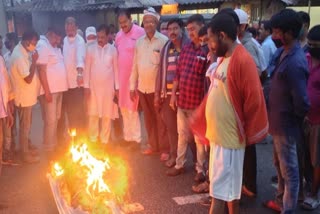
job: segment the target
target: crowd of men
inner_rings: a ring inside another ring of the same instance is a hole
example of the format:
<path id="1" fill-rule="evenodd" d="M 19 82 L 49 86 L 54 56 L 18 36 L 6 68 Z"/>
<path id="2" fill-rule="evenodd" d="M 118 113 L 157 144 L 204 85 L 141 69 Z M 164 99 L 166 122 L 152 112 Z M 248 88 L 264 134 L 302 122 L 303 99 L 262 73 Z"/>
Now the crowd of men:
<path id="1" fill-rule="evenodd" d="M 268 135 L 272 135 L 274 162 L 278 176 L 272 179 L 279 183 L 276 198 L 264 203 L 269 208 L 285 214 L 294 213 L 299 201 L 304 209 L 315 210 L 320 203 L 317 195 L 320 185 L 320 24 L 309 30 L 310 18 L 307 13 L 285 9 L 276 14 L 269 20 L 262 21 L 259 30 L 249 28 L 248 14 L 240 9 L 223 9 L 213 17 L 209 24 L 205 24 L 204 16 L 197 14 L 190 16 L 186 23 L 176 17 L 161 26 L 161 34 L 158 30 L 160 15 L 152 8 L 144 9 L 143 28 L 134 24 L 128 11 L 118 12 L 119 32 L 114 37 L 108 26 L 102 25 L 97 28 L 91 26 L 86 29 L 85 40 L 78 32 L 76 20 L 71 16 L 64 21 L 66 38 L 62 39 L 63 33 L 51 26 L 46 34 L 39 36 L 33 29 L 24 33 L 19 43 L 15 33 L 7 33 L 4 43 L 9 52 L 0 59 L 0 126 L 2 164 L 14 164 L 13 156 L 15 136 L 18 136 L 22 162 L 35 163 L 39 161 L 38 150 L 29 139 L 33 106 L 40 101 L 44 124 L 43 135 L 43 149 L 49 154 L 54 154 L 63 138 L 65 129 L 75 128 L 81 133 L 87 133 L 90 141 L 107 145 L 111 139 L 112 120 L 122 117 L 123 139 L 127 146 L 140 147 L 142 140 L 139 105 L 143 113 L 147 136 L 147 147 L 141 151 L 143 155 L 160 154 L 160 159 L 168 169 L 166 173 L 169 177 L 184 174 L 188 147 L 192 150 L 195 173 L 193 191 L 197 193 L 210 192 L 210 213 L 221 214 L 227 209 L 230 213 L 239 213 L 241 195 L 252 197 L 257 196 L 257 158 L 255 145 L 264 141 Z M 17 116 L 19 129 L 17 134 L 15 122 Z"/>

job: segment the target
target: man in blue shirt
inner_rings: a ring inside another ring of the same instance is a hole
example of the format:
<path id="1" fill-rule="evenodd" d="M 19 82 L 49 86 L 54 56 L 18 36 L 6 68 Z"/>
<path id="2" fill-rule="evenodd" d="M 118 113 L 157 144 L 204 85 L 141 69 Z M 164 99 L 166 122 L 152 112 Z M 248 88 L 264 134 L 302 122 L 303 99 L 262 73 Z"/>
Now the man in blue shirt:
<path id="1" fill-rule="evenodd" d="M 275 200 L 266 202 L 265 206 L 283 213 L 294 213 L 297 204 L 299 188 L 299 171 L 297 153 L 296 147 L 298 142 L 301 141 L 302 133 L 301 126 L 304 118 L 310 106 L 306 91 L 307 78 L 308 74 L 308 68 L 305 55 L 298 41 L 298 37 L 302 26 L 302 22 L 298 14 L 290 9 L 285 9 L 272 17 L 271 22 L 273 33 L 273 38 L 282 40 L 283 46 L 276 52 L 275 59 L 276 65 L 271 75 L 271 85 L 269 101 L 269 114 L 270 134 L 272 134 L 274 142 L 274 162 L 278 175 L 278 192 Z"/>

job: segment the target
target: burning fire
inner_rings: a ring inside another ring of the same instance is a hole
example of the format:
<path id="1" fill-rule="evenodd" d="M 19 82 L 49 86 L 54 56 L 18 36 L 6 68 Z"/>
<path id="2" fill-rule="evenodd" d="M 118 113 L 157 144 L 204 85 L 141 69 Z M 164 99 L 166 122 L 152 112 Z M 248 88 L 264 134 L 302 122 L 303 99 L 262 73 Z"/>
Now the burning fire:
<path id="1" fill-rule="evenodd" d="M 77 163 L 77 162 L 82 166 L 84 167 L 87 172 L 87 181 L 86 179 L 87 186 L 86 190 L 89 195 L 93 196 L 96 191 L 98 191 L 98 193 L 107 192 L 111 193 L 111 191 L 107 184 L 104 182 L 103 177 L 106 171 L 110 169 L 109 160 L 110 159 L 106 159 L 105 161 L 98 160 L 94 157 L 88 152 L 88 149 L 86 144 L 82 144 L 84 145 L 72 145 L 70 152 L 71 152 L 73 162 Z"/>
<path id="2" fill-rule="evenodd" d="M 55 180 L 59 181 L 60 191 L 67 203 L 75 208 L 80 205 L 84 210 L 89 211 L 96 207 L 99 204 L 104 206 L 108 205 L 110 207 L 112 203 L 122 204 L 127 193 L 128 182 L 127 169 L 126 164 L 121 157 L 107 155 L 97 144 L 81 143 L 75 142 L 77 131 L 74 129 L 68 131 L 72 139 L 70 150 L 59 160 L 53 164 L 51 174 Z"/>

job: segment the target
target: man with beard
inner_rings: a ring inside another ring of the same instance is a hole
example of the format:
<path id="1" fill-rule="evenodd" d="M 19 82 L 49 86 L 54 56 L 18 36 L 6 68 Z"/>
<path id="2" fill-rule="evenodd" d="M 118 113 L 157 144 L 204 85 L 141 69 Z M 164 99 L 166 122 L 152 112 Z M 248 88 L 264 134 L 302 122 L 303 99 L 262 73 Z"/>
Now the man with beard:
<path id="1" fill-rule="evenodd" d="M 121 112 L 123 125 L 123 137 L 126 143 L 131 144 L 131 148 L 140 146 L 142 140 L 141 133 L 141 124 L 139 116 L 138 108 L 138 104 L 139 100 L 137 99 L 133 101 L 130 98 L 130 90 L 129 81 L 132 70 L 134 51 L 135 46 L 138 39 L 145 34 L 144 29 L 138 26 L 133 24 L 132 20 L 131 15 L 127 10 L 123 10 L 118 13 L 118 22 L 121 29 L 117 34 L 115 40 L 115 46 L 117 49 L 119 55 L 118 58 L 119 80 L 119 97 L 118 104 Z"/>
<path id="2" fill-rule="evenodd" d="M 308 69 L 306 57 L 298 41 L 299 34 L 302 27 L 302 22 L 297 12 L 290 9 L 284 9 L 271 18 L 271 22 L 273 33 L 273 38 L 281 40 L 284 46 L 277 50 L 275 57 L 276 66 L 271 75 L 271 84 L 268 108 L 269 112 L 270 132 L 273 138 L 274 163 L 278 174 L 278 189 L 276 199 L 268 201 L 264 204 L 269 208 L 284 213 L 294 213 L 297 205 L 299 188 L 299 171 L 297 153 L 297 147 L 301 141 L 302 135 L 302 125 L 304 118 L 310 107 L 309 100 L 307 94 L 307 83 Z"/>
<path id="3" fill-rule="evenodd" d="M 157 75 L 155 96 L 154 103 L 155 107 L 159 109 L 167 130 L 169 143 L 170 147 L 170 159 L 165 162 L 165 165 L 169 168 L 173 167 L 176 163 L 177 151 L 178 134 L 177 129 L 177 112 L 170 107 L 170 101 L 172 92 L 173 82 L 174 77 L 176 73 L 177 66 L 180 53 L 182 48 L 189 40 L 185 34 L 183 29 L 184 25 L 183 20 L 176 18 L 169 21 L 167 25 L 169 40 L 165 45 L 161 53 L 160 60 L 160 67 Z"/>
<path id="4" fill-rule="evenodd" d="M 216 53 L 217 57 L 222 57 L 219 61 L 219 65 L 212 77 L 212 84 L 207 97 L 205 112 L 207 129 L 206 130 L 206 136 L 210 143 L 210 158 L 209 167 L 210 189 L 210 196 L 213 197 L 210 213 L 214 214 L 219 213 L 224 213 L 225 203 L 227 203 L 229 213 L 234 214 L 240 213 L 239 200 L 241 196 L 244 156 L 246 145 L 251 145 L 260 141 L 267 135 L 268 129 L 267 113 L 262 90 L 255 64 L 253 59 L 243 46 L 238 44 L 236 40 L 237 36 L 237 25 L 231 15 L 224 13 L 218 13 L 212 20 L 208 28 L 209 42 L 209 46 L 212 52 Z"/>
<path id="5" fill-rule="evenodd" d="M 168 38 L 157 31 L 157 26 L 159 22 L 160 16 L 153 8 L 149 8 L 144 11 L 143 24 L 146 35 L 139 38 L 136 43 L 132 71 L 130 78 L 130 97 L 134 103 L 138 94 L 140 104 L 144 113 L 145 124 L 148 136 L 148 143 L 150 147 L 145 149 L 142 153 L 145 155 L 149 155 L 161 152 L 161 159 L 166 157 L 169 149 L 168 146 L 167 137 L 163 123 L 159 113 L 155 108 L 154 104 L 155 86 L 157 73 L 160 65 L 160 53 Z"/>
<path id="6" fill-rule="evenodd" d="M 197 182 L 203 182 L 205 179 L 205 172 L 204 165 L 206 158 L 205 151 L 205 147 L 197 136 L 193 135 L 189 126 L 189 119 L 200 104 L 204 96 L 204 89 L 205 77 L 207 62 L 207 56 L 208 52 L 201 48 L 201 45 L 198 33 L 204 25 L 204 17 L 198 13 L 190 17 L 187 22 L 187 30 L 191 41 L 189 42 L 182 48 L 173 85 L 172 93 L 170 103 L 170 105 L 173 110 L 177 110 L 178 141 L 176 165 L 165 173 L 169 176 L 176 176 L 183 173 L 186 161 L 186 156 L 188 145 L 188 143 L 194 143 L 193 138 L 197 148 L 197 158 L 196 169 L 197 173 L 194 179 Z M 178 88 L 179 90 L 179 96 L 177 96 Z"/>

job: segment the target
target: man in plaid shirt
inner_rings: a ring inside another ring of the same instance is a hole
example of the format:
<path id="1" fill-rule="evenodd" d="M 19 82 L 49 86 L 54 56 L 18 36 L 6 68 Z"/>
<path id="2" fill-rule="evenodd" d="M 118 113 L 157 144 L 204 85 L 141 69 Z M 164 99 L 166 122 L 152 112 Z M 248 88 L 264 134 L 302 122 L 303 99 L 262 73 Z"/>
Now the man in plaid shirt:
<path id="1" fill-rule="evenodd" d="M 170 106 L 174 109 L 178 108 L 177 118 L 178 132 L 178 146 L 176 164 L 175 166 L 167 171 L 167 176 L 176 176 L 184 172 L 184 167 L 186 160 L 186 154 L 189 142 L 193 143 L 193 137 L 195 141 L 197 149 L 197 161 L 196 166 L 197 174 L 195 178 L 195 182 L 202 182 L 205 178 L 204 174 L 205 150 L 204 145 L 200 143 L 199 139 L 193 135 L 189 127 L 188 119 L 200 104 L 204 96 L 204 86 L 208 51 L 202 48 L 198 34 L 199 30 L 204 26 L 204 20 L 203 16 L 199 14 L 195 14 L 190 17 L 187 22 L 187 29 L 191 42 L 187 43 L 182 49 L 179 59 L 176 76 L 174 82 L 170 104 Z M 179 88 L 179 97 L 175 94 Z"/>

